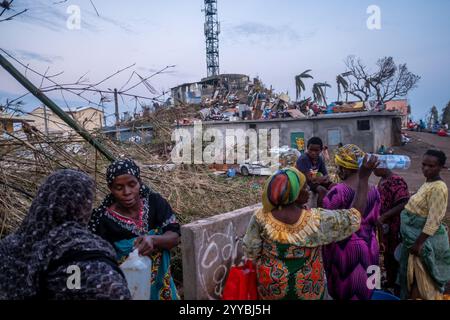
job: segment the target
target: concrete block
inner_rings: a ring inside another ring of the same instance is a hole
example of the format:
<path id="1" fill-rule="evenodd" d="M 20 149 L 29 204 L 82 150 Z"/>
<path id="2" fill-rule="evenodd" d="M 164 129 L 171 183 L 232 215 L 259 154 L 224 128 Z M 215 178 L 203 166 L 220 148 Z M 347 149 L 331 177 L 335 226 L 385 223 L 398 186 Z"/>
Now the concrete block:
<path id="1" fill-rule="evenodd" d="M 182 226 L 181 231 L 181 243 L 183 270 L 183 278 L 184 296 L 186 300 L 215 300 L 220 299 L 230 269 L 233 264 L 239 264 L 243 258 L 242 245 L 242 239 L 245 234 L 250 219 L 254 212 L 262 206 L 259 204 L 198 221 Z"/>

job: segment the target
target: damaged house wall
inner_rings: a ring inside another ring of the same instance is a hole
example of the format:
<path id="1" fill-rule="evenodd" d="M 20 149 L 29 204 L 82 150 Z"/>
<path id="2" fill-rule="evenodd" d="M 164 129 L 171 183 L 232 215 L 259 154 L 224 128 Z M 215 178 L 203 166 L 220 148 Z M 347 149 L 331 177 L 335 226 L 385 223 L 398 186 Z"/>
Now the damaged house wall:
<path id="1" fill-rule="evenodd" d="M 214 76 L 202 79 L 200 82 L 186 83 L 170 89 L 172 96 L 175 105 L 186 104 L 201 104 L 203 98 L 212 98 L 217 90 L 221 88 L 225 89 L 227 92 L 240 91 L 246 90 L 250 82 L 249 76 L 240 74 L 221 74 L 223 75 Z"/>
<path id="2" fill-rule="evenodd" d="M 202 98 L 201 87 L 201 83 L 188 83 L 172 88 L 171 91 L 172 97 L 175 105 L 186 104 L 200 104 Z"/>
<path id="3" fill-rule="evenodd" d="M 362 148 L 367 152 L 376 152 L 381 145 L 388 147 L 398 145 L 401 140 L 401 132 L 396 126 L 400 118 L 399 116 L 388 112 L 361 112 L 357 113 L 348 113 L 342 114 L 322 115 L 312 118 L 307 118 L 295 119 L 291 118 L 285 119 L 277 119 L 262 121 L 235 121 L 231 122 L 223 121 L 216 121 L 202 122 L 203 132 L 209 128 L 219 129 L 225 137 L 226 129 L 240 129 L 244 130 L 251 129 L 279 129 L 280 139 L 280 146 L 286 146 L 295 147 L 294 142 L 296 137 L 300 135 L 304 138 L 305 143 L 310 138 L 314 136 L 319 136 L 328 147 L 332 150 L 337 147 L 339 143 L 347 144 L 350 143 L 356 144 Z M 184 125 L 183 127 L 189 130 L 193 136 L 194 125 Z"/>

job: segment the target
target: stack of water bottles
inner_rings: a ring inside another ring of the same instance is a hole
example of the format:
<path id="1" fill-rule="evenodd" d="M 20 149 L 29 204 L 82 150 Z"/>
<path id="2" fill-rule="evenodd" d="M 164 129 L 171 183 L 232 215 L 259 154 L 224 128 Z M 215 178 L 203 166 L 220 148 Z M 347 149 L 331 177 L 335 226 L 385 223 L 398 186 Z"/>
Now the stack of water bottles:
<path id="1" fill-rule="evenodd" d="M 408 156 L 402 155 L 384 155 L 372 154 L 368 154 L 369 157 L 373 155 L 377 157 L 380 163 L 378 167 L 379 168 L 387 169 L 392 170 L 408 170 L 411 164 L 411 160 Z M 359 158 L 359 166 L 363 165 L 362 164 L 363 158 Z"/>

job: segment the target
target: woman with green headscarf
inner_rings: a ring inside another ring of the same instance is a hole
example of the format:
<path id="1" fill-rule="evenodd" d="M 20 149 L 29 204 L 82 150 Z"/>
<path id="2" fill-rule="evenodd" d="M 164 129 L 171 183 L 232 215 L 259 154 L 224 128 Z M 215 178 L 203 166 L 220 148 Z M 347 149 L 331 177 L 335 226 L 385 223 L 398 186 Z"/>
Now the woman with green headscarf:
<path id="1" fill-rule="evenodd" d="M 309 192 L 305 176 L 295 168 L 290 168 L 278 171 L 266 181 L 262 198 L 263 207 L 255 212 L 250 221 L 243 243 L 243 248 L 247 258 L 253 260 L 256 265 L 258 283 L 257 285 L 259 298 L 265 300 L 291 299 L 312 300 L 320 300 L 327 297 L 325 272 L 323 268 L 321 246 L 347 237 L 359 229 L 361 217 L 360 212 L 364 210 L 367 194 L 369 176 L 377 164 L 377 159 L 373 158 L 369 161 L 365 159 L 359 174 L 359 189 L 351 209 L 343 210 L 305 209 L 309 196 Z"/>

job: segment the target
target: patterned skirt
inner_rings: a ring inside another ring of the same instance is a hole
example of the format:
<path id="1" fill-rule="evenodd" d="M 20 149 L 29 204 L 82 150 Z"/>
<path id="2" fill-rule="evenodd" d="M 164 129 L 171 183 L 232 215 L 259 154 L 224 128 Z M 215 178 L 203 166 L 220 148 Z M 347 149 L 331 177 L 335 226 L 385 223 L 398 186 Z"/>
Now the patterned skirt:
<path id="1" fill-rule="evenodd" d="M 294 245 L 265 242 L 263 246 L 263 251 L 257 262 L 258 292 L 260 299 L 267 300 L 323 300 L 326 296 L 326 285 L 321 252 L 320 248 L 309 248 L 296 246 Z"/>

